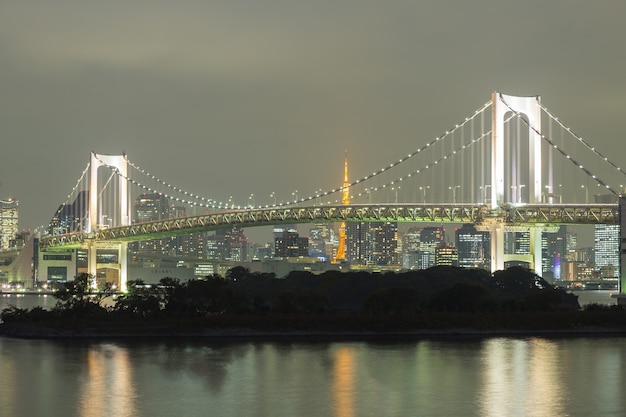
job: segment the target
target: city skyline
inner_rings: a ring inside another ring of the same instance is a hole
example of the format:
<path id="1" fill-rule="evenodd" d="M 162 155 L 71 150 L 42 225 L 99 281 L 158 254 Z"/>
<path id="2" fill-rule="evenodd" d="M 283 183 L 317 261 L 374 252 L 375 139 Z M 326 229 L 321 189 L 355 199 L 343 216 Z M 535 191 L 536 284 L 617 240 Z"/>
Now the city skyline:
<path id="1" fill-rule="evenodd" d="M 415 4 L 394 1 L 381 4 L 316 2 L 286 5 L 279 1 L 209 5 L 157 2 L 128 4 L 119 2 L 98 3 L 90 1 L 64 5 L 7 3 L 0 5 L 0 77 L 5 80 L 0 100 L 3 150 L 0 168 L 0 196 L 20 201 L 20 229 L 46 225 L 87 164 L 90 151 L 113 154 L 127 153 L 131 159 L 168 181 L 203 196 L 225 201 L 230 196 L 244 203 L 252 192 L 258 204 L 291 199 L 294 192 L 306 193 L 340 186 L 343 149 L 349 149 L 352 178 L 358 178 L 424 145 L 487 101 L 494 90 L 517 95 L 541 95 L 542 102 L 579 134 L 615 160 L 622 160 L 620 125 L 626 102 L 626 85 L 622 82 L 623 53 L 626 31 L 620 20 L 626 6 L 615 2 L 607 7 L 572 1 L 510 3 L 492 1 Z"/>

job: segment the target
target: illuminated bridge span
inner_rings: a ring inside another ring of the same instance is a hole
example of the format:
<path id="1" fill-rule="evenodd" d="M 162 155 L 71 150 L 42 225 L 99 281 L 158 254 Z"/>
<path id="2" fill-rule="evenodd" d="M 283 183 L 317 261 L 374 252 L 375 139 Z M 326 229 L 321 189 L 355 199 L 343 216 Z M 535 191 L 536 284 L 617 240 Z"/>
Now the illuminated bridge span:
<path id="1" fill-rule="evenodd" d="M 44 247 L 60 250 L 82 247 L 89 238 L 101 241 L 140 241 L 206 231 L 212 231 L 235 226 L 241 228 L 285 224 L 354 221 L 381 222 L 432 223 L 472 223 L 479 227 L 487 225 L 494 219 L 512 225 L 537 226 L 545 229 L 562 224 L 618 224 L 618 204 L 590 204 L 583 206 L 557 204 L 510 206 L 494 211 L 483 205 L 444 204 L 440 205 L 414 203 L 409 204 L 375 205 L 341 205 L 318 207 L 295 207 L 256 209 L 243 209 L 203 215 L 169 219 L 101 229 L 93 233 L 73 233 L 48 236 L 42 242 Z"/>
<path id="2" fill-rule="evenodd" d="M 222 198 L 203 196 L 173 185 L 137 166 L 124 155 L 104 155 L 92 153 L 90 162 L 61 206 L 39 242 L 43 251 L 61 251 L 79 247 L 89 250 L 89 271 L 95 275 L 97 266 L 96 249 L 102 246 L 119 248 L 120 285 L 125 286 L 126 251 L 128 242 L 206 231 L 235 226 L 240 228 L 281 224 L 329 222 L 379 221 L 434 223 L 472 223 L 491 234 L 491 270 L 504 268 L 504 232 L 523 230 L 529 232 L 532 264 L 535 271 L 541 273 L 541 233 L 564 224 L 619 224 L 621 199 L 626 179 L 622 169 L 542 106 L 539 96 L 519 97 L 494 92 L 490 101 L 439 136 L 430 140 L 416 139 L 419 148 L 349 183 L 346 172 L 343 185 L 324 191 L 323 187 L 307 194 L 291 192 L 292 200 L 278 202 L 274 192 L 264 202 L 254 190 L 247 190 L 245 196 Z M 151 221 L 133 216 L 131 205 L 143 194 L 161 197 L 169 202 L 175 213 L 162 220 Z"/>

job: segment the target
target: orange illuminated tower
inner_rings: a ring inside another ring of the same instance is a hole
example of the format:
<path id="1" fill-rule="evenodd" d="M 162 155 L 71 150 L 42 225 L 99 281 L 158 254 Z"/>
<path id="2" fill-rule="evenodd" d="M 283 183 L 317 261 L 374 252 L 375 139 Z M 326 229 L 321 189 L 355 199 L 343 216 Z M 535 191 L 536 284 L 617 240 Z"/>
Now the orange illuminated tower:
<path id="1" fill-rule="evenodd" d="M 346 260 L 346 223 L 345 221 L 341 223 L 339 230 L 339 243 L 334 262 L 335 263 Z M 342 188 L 343 195 L 342 196 L 342 204 L 349 204 L 350 202 L 349 186 L 350 186 L 348 178 L 348 164 L 347 151 L 346 149 L 344 160 L 344 180 Z"/>

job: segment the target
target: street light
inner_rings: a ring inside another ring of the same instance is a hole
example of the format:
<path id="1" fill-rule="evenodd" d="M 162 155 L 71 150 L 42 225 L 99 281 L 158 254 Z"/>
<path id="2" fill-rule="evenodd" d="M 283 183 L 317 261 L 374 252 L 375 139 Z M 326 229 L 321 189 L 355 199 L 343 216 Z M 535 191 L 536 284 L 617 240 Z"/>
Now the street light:
<path id="1" fill-rule="evenodd" d="M 249 202 L 250 208 L 254 208 L 255 204 L 254 195 L 253 193 L 251 194 L 250 194 L 249 198 Z"/>
<path id="2" fill-rule="evenodd" d="M 269 197 L 270 197 L 271 200 L 273 197 L 273 205 L 275 208 L 276 204 L 276 196 L 275 192 L 272 192 Z"/>
<path id="3" fill-rule="evenodd" d="M 483 203 L 484 204 L 485 204 L 491 200 L 490 196 L 488 199 L 487 195 L 488 197 L 487 189 L 490 188 L 491 188 L 491 184 L 487 184 L 483 186 L 481 186 L 478 188 L 482 191 Z"/>
<path id="4" fill-rule="evenodd" d="M 581 185 L 581 188 L 584 188 L 585 192 L 585 198 L 584 202 L 585 204 L 588 203 L 588 187 L 584 186 L 586 185 Z"/>
<path id="5" fill-rule="evenodd" d="M 545 185 L 544 187 L 546 190 L 546 192 L 542 194 L 544 198 L 545 201 L 541 201 L 544 203 L 548 203 L 550 204 L 553 202 L 552 197 L 553 199 L 552 188 L 550 185 Z"/>
<path id="6" fill-rule="evenodd" d="M 399 186 L 397 187 L 392 187 L 392 190 L 395 191 L 395 204 L 399 203 L 398 202 L 398 191 L 401 187 Z"/>
<path id="7" fill-rule="evenodd" d="M 453 201 L 453 203 L 456 204 L 456 189 L 461 187 L 459 186 L 461 185 L 454 185 L 456 186 L 451 186 L 447 187 L 452 191 Z"/>
<path id="8" fill-rule="evenodd" d="M 423 201 L 424 205 L 426 201 L 426 190 L 431 188 L 429 187 L 431 186 L 420 186 L 419 189 L 423 191 Z"/>

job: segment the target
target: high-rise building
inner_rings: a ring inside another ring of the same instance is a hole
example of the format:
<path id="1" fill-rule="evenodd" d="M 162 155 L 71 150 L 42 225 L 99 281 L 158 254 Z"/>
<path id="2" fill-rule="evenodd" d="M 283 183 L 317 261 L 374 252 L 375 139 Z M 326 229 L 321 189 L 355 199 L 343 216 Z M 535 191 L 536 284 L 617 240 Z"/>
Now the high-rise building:
<path id="1" fill-rule="evenodd" d="M 15 241 L 18 236 L 18 200 L 9 199 L 6 201 L 0 201 L 0 249 L 6 249 L 15 245 Z"/>
<path id="2" fill-rule="evenodd" d="M 407 230 L 407 232 L 403 235 L 402 266 L 405 269 L 418 269 L 419 267 L 420 234 L 420 228 L 412 227 Z"/>
<path id="3" fill-rule="evenodd" d="M 162 220 L 166 220 L 170 217 L 168 199 L 164 195 L 156 193 L 144 193 L 136 198 L 134 204 L 133 222 L 138 223 Z M 131 253 L 142 254 L 159 255 L 163 256 L 175 254 L 178 246 L 178 238 L 174 237 L 170 237 L 136 242 L 129 244 L 129 250 Z"/>
<path id="4" fill-rule="evenodd" d="M 443 242 L 435 248 L 436 257 L 436 266 L 458 266 L 458 251 L 456 247 L 449 245 Z"/>
<path id="5" fill-rule="evenodd" d="M 244 234 L 244 230 L 240 228 L 234 227 L 231 229 L 224 229 L 216 231 L 215 235 L 218 251 L 219 259 L 239 262 L 248 261 L 247 248 L 248 250 L 248 242 L 247 238 Z"/>
<path id="6" fill-rule="evenodd" d="M 490 261 L 490 236 L 489 232 L 483 231 L 477 231 L 473 224 L 464 224 L 462 227 L 455 230 L 455 244 L 458 251 L 458 266 L 465 268 L 479 268 L 489 270 L 491 266 Z"/>
<path id="7" fill-rule="evenodd" d="M 333 229 L 326 223 L 322 223 L 320 224 L 316 224 L 309 230 L 309 256 L 320 260 L 324 262 L 332 259 L 332 249 L 332 245 L 328 244 L 332 242 Z M 329 252 L 329 247 L 331 251 Z"/>
<path id="8" fill-rule="evenodd" d="M 517 254 L 526 255 L 530 254 L 530 232 L 526 231 L 505 231 L 504 236 L 504 241 L 505 253 L 510 254 Z"/>
<path id="9" fill-rule="evenodd" d="M 542 270 L 544 278 L 551 278 L 555 280 L 562 280 L 562 265 L 567 259 L 567 226 L 561 225 L 557 232 L 542 232 Z"/>
<path id="10" fill-rule="evenodd" d="M 294 229 L 287 230 L 284 230 L 281 235 L 274 238 L 275 257 L 279 258 L 296 257 L 307 257 L 309 249 L 308 246 L 308 238 L 299 236 L 298 232 Z"/>
<path id="11" fill-rule="evenodd" d="M 594 242 L 595 264 L 595 270 L 599 272 L 602 278 L 619 278 L 620 242 L 620 225 L 596 224 L 594 227 Z"/>
<path id="12" fill-rule="evenodd" d="M 397 251 L 397 236 L 398 238 L 397 222 L 348 222 L 346 226 L 346 247 L 347 259 L 351 264 L 358 265 L 371 265 L 390 266 L 399 264 L 399 257 Z"/>
<path id="13" fill-rule="evenodd" d="M 370 224 L 369 233 L 369 239 L 372 244 L 370 247 L 371 252 L 369 256 L 370 263 L 374 265 L 386 266 L 399 265 L 398 259 L 397 246 L 398 237 L 397 222 L 375 222 Z"/>
<path id="14" fill-rule="evenodd" d="M 135 199 L 134 208 L 134 222 L 137 223 L 168 219 L 169 217 L 169 210 L 168 199 L 164 195 L 155 193 L 151 194 L 144 193 Z"/>
<path id="15" fill-rule="evenodd" d="M 443 226 L 437 226 L 433 227 L 424 227 L 420 232 L 420 250 L 429 253 L 428 261 L 428 265 L 422 265 L 421 269 L 430 268 L 436 264 L 436 249 L 440 244 L 445 242 L 445 230 Z"/>
<path id="16" fill-rule="evenodd" d="M 49 233 L 54 235 L 86 230 L 87 223 L 89 220 L 89 191 L 80 191 L 74 201 L 70 204 L 63 204 L 58 208 L 49 225 Z"/>

